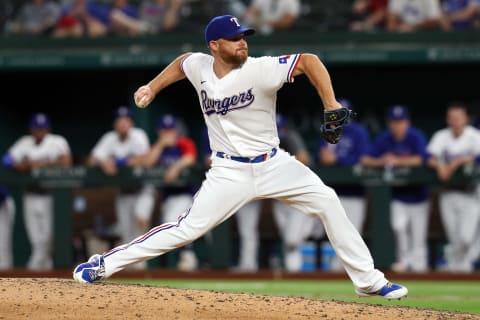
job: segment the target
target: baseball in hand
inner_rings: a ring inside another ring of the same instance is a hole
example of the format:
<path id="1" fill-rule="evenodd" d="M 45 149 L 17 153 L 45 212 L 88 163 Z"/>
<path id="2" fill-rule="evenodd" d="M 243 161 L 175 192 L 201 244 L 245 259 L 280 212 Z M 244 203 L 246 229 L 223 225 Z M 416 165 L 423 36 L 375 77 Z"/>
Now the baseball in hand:
<path id="1" fill-rule="evenodd" d="M 144 108 L 151 102 L 150 95 L 153 95 L 151 88 L 147 85 L 143 85 L 145 86 L 140 87 L 134 95 L 135 100 L 135 104 L 140 108 Z"/>
<path id="2" fill-rule="evenodd" d="M 145 94 L 140 100 L 136 102 L 136 105 L 141 108 L 145 108 L 147 105 L 147 97 Z"/>

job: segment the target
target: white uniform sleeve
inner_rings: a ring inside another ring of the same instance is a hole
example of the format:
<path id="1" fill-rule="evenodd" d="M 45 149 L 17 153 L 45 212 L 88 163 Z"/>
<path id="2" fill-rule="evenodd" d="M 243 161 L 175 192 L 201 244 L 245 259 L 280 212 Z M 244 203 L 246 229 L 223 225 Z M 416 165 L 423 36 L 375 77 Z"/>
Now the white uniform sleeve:
<path id="1" fill-rule="evenodd" d="M 23 161 L 27 154 L 27 150 L 29 142 L 29 137 L 25 136 L 16 141 L 11 147 L 8 152 L 9 154 L 12 158 L 14 162 L 18 162 Z"/>
<path id="2" fill-rule="evenodd" d="M 296 67 L 301 56 L 300 54 L 292 54 L 283 56 L 273 57 L 267 56 L 259 58 L 261 65 L 260 65 L 262 78 L 268 79 L 270 81 L 262 81 L 261 84 L 266 85 L 271 85 L 272 87 L 267 89 L 277 89 L 281 88 L 284 83 L 289 82 L 293 82 L 294 80 L 293 74 Z"/>
<path id="3" fill-rule="evenodd" d="M 110 147 L 112 144 L 112 142 L 110 138 L 112 136 L 108 133 L 107 133 L 102 136 L 102 137 L 97 143 L 94 147 L 92 151 L 92 156 L 97 160 L 102 160 L 100 161 L 106 160 L 113 155 L 112 154 Z"/>
<path id="4" fill-rule="evenodd" d="M 440 157 L 444 149 L 444 145 L 442 142 L 442 132 L 440 131 L 441 132 L 436 132 L 432 137 L 430 141 L 427 146 L 427 152 L 434 156 L 438 158 Z"/>

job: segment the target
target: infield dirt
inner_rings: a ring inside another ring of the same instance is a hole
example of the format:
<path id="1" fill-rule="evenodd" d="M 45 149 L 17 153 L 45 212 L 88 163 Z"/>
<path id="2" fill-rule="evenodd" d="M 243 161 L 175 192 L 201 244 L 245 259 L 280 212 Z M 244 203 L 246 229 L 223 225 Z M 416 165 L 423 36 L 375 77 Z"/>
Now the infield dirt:
<path id="1" fill-rule="evenodd" d="M 366 320 L 387 319 L 403 320 L 414 319 L 443 320 L 458 319 L 467 320 L 480 319 L 477 315 L 416 309 L 412 308 L 336 302 L 295 297 L 287 297 L 245 294 L 240 294 L 136 285 L 115 284 L 111 283 L 79 284 L 71 280 L 51 278 L 1 278 L 0 283 L 0 319 L 30 320 L 57 319 L 107 320 L 114 319 L 247 319 L 348 319 Z"/>

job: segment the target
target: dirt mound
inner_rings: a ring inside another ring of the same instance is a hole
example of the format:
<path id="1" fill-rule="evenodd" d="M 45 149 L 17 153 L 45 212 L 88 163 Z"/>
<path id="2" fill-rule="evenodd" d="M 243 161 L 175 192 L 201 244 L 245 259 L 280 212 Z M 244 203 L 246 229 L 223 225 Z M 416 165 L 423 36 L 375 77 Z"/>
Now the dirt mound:
<path id="1" fill-rule="evenodd" d="M 48 319 L 99 319 L 103 320 L 114 319 L 258 319 L 356 319 L 360 320 L 391 319 L 443 319 L 480 319 L 480 316 L 400 307 L 391 307 L 317 300 L 298 297 L 286 297 L 246 294 L 239 294 L 135 285 L 125 285 L 108 283 L 88 284 L 78 284 L 72 280 L 45 278 L 2 278 L 0 282 L 0 319 L 33 319 L 37 320 Z"/>

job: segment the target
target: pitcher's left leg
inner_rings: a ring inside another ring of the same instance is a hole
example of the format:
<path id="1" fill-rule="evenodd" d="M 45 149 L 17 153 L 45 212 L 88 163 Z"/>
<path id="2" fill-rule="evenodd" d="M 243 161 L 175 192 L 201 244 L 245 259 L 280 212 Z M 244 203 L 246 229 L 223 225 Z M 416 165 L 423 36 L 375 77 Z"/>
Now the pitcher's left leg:
<path id="1" fill-rule="evenodd" d="M 373 293 L 383 288 L 388 282 L 385 278 L 383 273 L 374 268 L 373 260 L 369 250 L 359 233 L 348 218 L 334 190 L 324 184 L 318 176 L 308 168 L 284 152 L 279 152 L 278 156 L 271 159 L 258 167 L 257 171 L 263 170 L 263 177 L 258 182 L 259 195 L 286 200 L 294 207 L 305 213 L 318 215 L 322 219 L 328 237 L 345 268 L 354 285 L 364 292 Z"/>

